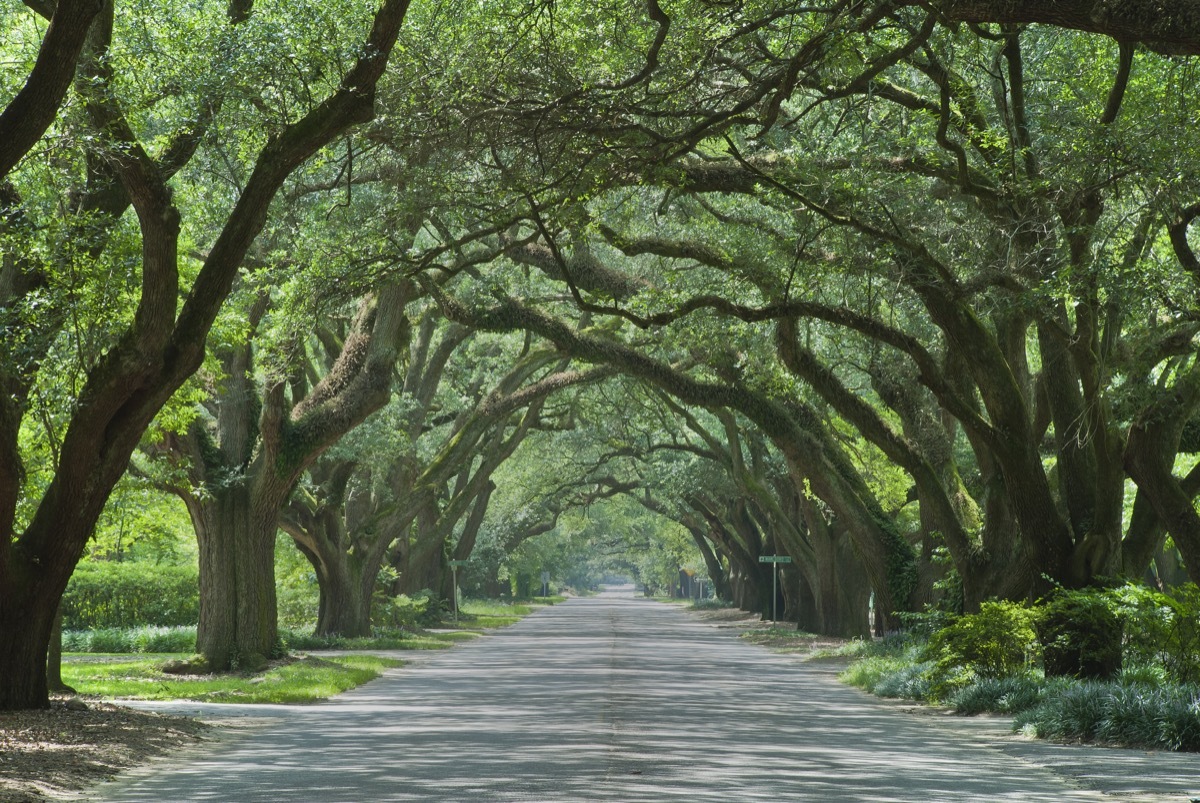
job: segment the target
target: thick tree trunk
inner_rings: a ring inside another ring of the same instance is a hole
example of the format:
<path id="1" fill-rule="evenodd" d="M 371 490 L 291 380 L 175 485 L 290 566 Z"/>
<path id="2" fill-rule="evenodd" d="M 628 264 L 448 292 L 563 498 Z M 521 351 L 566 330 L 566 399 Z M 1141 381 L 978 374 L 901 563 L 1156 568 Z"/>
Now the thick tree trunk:
<path id="1" fill-rule="evenodd" d="M 848 538 L 841 537 L 835 541 L 835 563 L 837 567 L 837 591 L 838 617 L 836 623 L 836 630 L 831 630 L 831 634 L 851 638 L 865 638 L 870 635 L 869 604 L 872 590 L 869 579 L 855 550 Z"/>
<path id="2" fill-rule="evenodd" d="M 687 527 L 703 558 L 717 599 L 726 600 L 731 600 L 731 593 L 727 573 L 707 539 L 699 528 Z"/>
<path id="3" fill-rule="evenodd" d="M 363 637 L 371 635 L 371 600 L 373 585 L 364 583 L 362 562 L 353 556 L 342 553 L 344 559 L 332 562 L 319 561 L 315 566 L 320 595 L 320 603 L 316 634 L 320 636 L 340 635 L 350 637 Z"/>
<path id="4" fill-rule="evenodd" d="M 318 616 L 315 631 L 316 636 L 368 637 L 371 632 L 371 610 L 376 578 L 386 544 L 373 543 L 374 549 L 351 548 L 347 546 L 348 539 L 343 530 L 343 510 L 323 510 L 315 516 L 294 501 L 291 510 L 281 515 L 280 525 L 311 565 L 318 583 L 319 595 Z M 345 488 L 335 488 L 333 496 L 343 495 Z"/>
<path id="5" fill-rule="evenodd" d="M 395 568 L 399 570 L 397 593 L 412 595 L 426 589 L 441 596 L 445 559 L 445 535 L 436 525 L 436 510 L 432 515 L 424 514 L 418 520 L 417 537 L 408 550 L 404 564 Z M 440 598 L 449 600 L 448 595 Z"/>
<path id="6" fill-rule="evenodd" d="M 29 592 L 35 589 L 26 584 L 23 593 L 10 593 L 0 606 L 0 710 L 10 710 L 48 707 L 47 663 L 49 642 L 58 605 L 58 596 L 51 598 L 44 595 Z M 30 666 L 37 668 L 30 672 Z M 12 589 L 10 582 L 6 587 Z"/>
<path id="7" fill-rule="evenodd" d="M 203 655 L 210 669 L 220 671 L 241 667 L 259 667 L 277 650 L 277 615 L 274 570 L 274 547 L 278 506 L 242 482 L 210 488 L 210 494 L 202 499 L 193 499 L 188 506 L 198 539 L 200 583 L 200 619 L 197 634 L 197 651 Z"/>

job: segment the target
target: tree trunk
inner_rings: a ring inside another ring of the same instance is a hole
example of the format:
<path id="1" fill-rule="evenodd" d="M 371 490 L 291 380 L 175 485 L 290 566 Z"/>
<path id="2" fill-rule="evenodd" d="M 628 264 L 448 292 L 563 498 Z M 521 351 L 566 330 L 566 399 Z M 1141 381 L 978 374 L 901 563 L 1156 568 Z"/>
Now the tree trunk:
<path id="1" fill-rule="evenodd" d="M 49 644 L 48 657 L 46 670 L 48 691 L 55 692 L 75 693 L 75 689 L 65 684 L 61 675 L 62 635 L 62 617 L 61 605 L 54 618 L 52 632 Z"/>
<path id="2" fill-rule="evenodd" d="M 1183 489 L 1178 479 L 1174 476 L 1170 459 L 1175 451 L 1155 439 L 1156 433 L 1136 423 L 1130 433 L 1127 460 L 1130 475 L 1137 484 L 1139 490 L 1147 495 L 1157 516 L 1173 539 L 1182 556 L 1189 576 L 1193 582 L 1200 583 L 1200 517 L 1191 498 Z"/>
<path id="3" fill-rule="evenodd" d="M 870 636 L 869 603 L 872 590 L 869 579 L 853 546 L 847 537 L 840 537 L 835 540 L 835 563 L 837 567 L 837 620 L 831 623 L 830 634 L 851 638 L 864 638 Z"/>
<path id="4" fill-rule="evenodd" d="M 409 548 L 406 561 L 399 569 L 398 593 L 413 595 L 423 590 L 428 590 L 435 594 L 441 594 L 445 564 L 445 539 L 443 531 L 437 527 L 437 510 L 431 514 L 424 514 L 419 518 L 416 538 Z"/>
<path id="5" fill-rule="evenodd" d="M 12 593 L 13 584 L 6 584 L 10 591 L 0 608 L 0 681 L 0 710 L 12 710 L 49 707 L 47 676 L 48 647 L 61 594 L 54 596 L 27 593 L 34 590 L 29 584 L 23 584 L 25 593 Z M 29 671 L 30 666 L 36 667 L 37 671 Z"/>
<path id="6" fill-rule="evenodd" d="M 364 583 L 362 562 L 354 556 L 341 553 L 344 559 L 328 563 L 320 560 L 315 566 L 320 595 L 320 603 L 316 634 L 320 636 L 340 635 L 350 637 L 366 637 L 371 635 L 371 621 L 370 616 L 373 585 Z"/>
<path id="7" fill-rule="evenodd" d="M 122 157 L 109 160 L 121 173 L 142 230 L 141 293 L 134 319 L 88 372 L 61 442 L 59 464 L 25 532 L 15 533 L 12 512 L 19 489 L 12 481 L 22 468 L 15 435 L 23 414 L 19 394 L 0 370 L 0 533 L 0 711 L 47 706 L 46 667 L 49 638 L 59 601 L 110 494 L 154 416 L 202 362 L 206 337 L 250 246 L 265 225 L 273 197 L 291 173 L 321 148 L 342 136 L 351 126 L 372 120 L 375 91 L 408 9 L 408 0 L 386 0 L 376 14 L 357 61 L 344 76 L 338 88 L 302 118 L 276 131 L 256 160 L 253 171 L 180 306 L 177 242 L 180 218 L 160 164 L 154 163 L 130 132 L 115 103 L 107 103 L 102 79 L 87 102 L 88 110 L 114 138 Z M 273 617 L 269 636 L 274 640 L 274 584 L 263 601 Z"/>
<path id="8" fill-rule="evenodd" d="M 243 482 L 210 488 L 210 495 L 202 499 L 193 499 L 188 505 L 199 544 L 200 617 L 197 635 L 197 651 L 202 654 L 211 670 L 222 671 L 240 667 L 260 667 L 277 649 L 277 617 L 274 569 L 274 547 L 278 506 Z"/>
<path id="9" fill-rule="evenodd" d="M 715 552 L 700 528 L 687 527 L 703 558 L 710 578 L 713 584 L 715 598 L 722 600 L 731 600 L 731 593 L 727 574 Z"/>

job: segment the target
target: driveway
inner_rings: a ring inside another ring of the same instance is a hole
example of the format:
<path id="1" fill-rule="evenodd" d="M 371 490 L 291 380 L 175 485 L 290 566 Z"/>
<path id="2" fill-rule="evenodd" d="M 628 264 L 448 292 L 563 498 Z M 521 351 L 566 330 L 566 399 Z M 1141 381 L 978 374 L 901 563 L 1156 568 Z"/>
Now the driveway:
<path id="1" fill-rule="evenodd" d="M 770 652 L 670 606 L 616 593 L 572 600 L 538 612 L 513 626 L 400 670 L 321 705 L 222 707 L 221 712 L 246 716 L 247 725 L 188 757 L 150 766 L 102 787 L 93 799 L 112 801 L 633 801 L 1018 801 L 1185 800 L 1200 793 L 1200 756 L 1048 745 L 1010 736 L 1003 721 L 913 714 L 839 684 L 829 668 Z M 212 716 L 214 705 L 147 706 Z"/>

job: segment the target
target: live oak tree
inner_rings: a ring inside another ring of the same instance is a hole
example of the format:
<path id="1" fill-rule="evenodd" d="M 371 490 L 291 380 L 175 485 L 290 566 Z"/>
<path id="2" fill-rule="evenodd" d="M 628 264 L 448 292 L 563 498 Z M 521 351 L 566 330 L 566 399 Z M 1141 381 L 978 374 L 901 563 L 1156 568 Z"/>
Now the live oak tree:
<path id="1" fill-rule="evenodd" d="M 359 302 L 352 318 L 341 326 L 323 325 L 317 328 L 314 345 L 300 343 L 288 366 L 267 366 L 264 376 L 256 362 L 257 329 L 270 302 L 265 294 L 253 302 L 246 340 L 216 349 L 223 373 L 202 411 L 183 433 L 165 433 L 162 448 L 169 452 L 187 484 L 173 488 L 187 505 L 200 547 L 200 618 L 196 644 L 207 671 L 262 664 L 276 649 L 274 546 L 279 517 L 299 478 L 336 442 L 389 400 L 394 366 L 408 332 L 406 309 L 414 288 L 411 284 L 387 286 Z"/>
<path id="2" fill-rule="evenodd" d="M 777 320 L 778 360 L 912 478 L 926 532 L 944 538 L 973 605 L 988 595 L 1023 596 L 1038 586 L 1042 573 L 1070 586 L 1115 573 L 1140 574 L 1153 550 L 1155 529 L 1144 512 L 1125 533 L 1121 515 L 1126 466 L 1144 480 L 1138 507 L 1159 509 L 1187 555 L 1190 550 L 1190 495 L 1169 475 L 1180 433 L 1192 414 L 1189 226 L 1193 208 L 1173 177 L 1190 168 L 1137 133 L 1139 124 L 1173 130 L 1174 107 L 1161 107 L 1161 87 L 1186 68 L 1149 55 L 1135 62 L 1134 49 L 1054 32 L 980 28 L 952 35 L 937 27 L 937 17 L 917 12 L 879 15 L 869 37 L 843 39 L 846 70 L 800 63 L 777 109 L 745 126 L 727 127 L 728 139 L 643 181 L 664 187 L 657 197 L 639 189 L 535 221 L 543 234 L 574 214 L 577 230 L 589 225 L 623 255 L 672 261 L 677 276 L 641 286 L 666 288 L 660 314 L 645 312 L 655 294 L 643 292 L 635 304 L 575 296 L 592 314 L 615 314 L 643 326 L 664 326 L 700 309 L 747 321 Z M 1128 302 L 1156 295 L 1139 278 L 1156 284 L 1168 295 L 1155 327 L 1145 328 Z M 1062 74 L 1067 60 L 1102 65 L 1069 89 L 1029 76 Z M 866 365 L 833 364 L 839 343 L 849 342 Z M 753 196 L 753 203 L 698 197 L 711 190 Z M 711 269 L 707 285 L 677 278 L 698 266 Z M 565 245 L 557 257 L 568 280 L 576 273 Z M 1046 439 L 1053 439 L 1055 460 L 1046 463 Z M 738 302 L 746 296 L 763 299 L 760 308 Z M 963 478 L 977 472 L 980 480 L 969 489 Z M 823 354 L 801 340 L 824 342 Z"/>
<path id="3" fill-rule="evenodd" d="M 473 309 L 441 293 L 439 299 L 448 318 L 480 328 L 499 331 L 525 330 L 535 333 L 577 359 L 602 364 L 651 383 L 686 402 L 711 408 L 732 407 L 750 419 L 774 442 L 799 480 L 806 481 L 818 495 L 843 515 L 883 611 L 879 624 L 886 626 L 892 611 L 905 610 L 915 589 L 915 561 L 911 549 L 879 506 L 867 485 L 811 409 L 790 399 L 780 400 L 737 381 L 717 382 L 696 378 L 612 338 L 579 331 L 563 321 L 509 299 L 482 309 Z"/>
<path id="4" fill-rule="evenodd" d="M 531 432 L 544 425 L 547 400 L 565 390 L 604 379 L 605 371 L 573 371 L 552 352 L 528 349 L 522 338 L 475 337 L 469 328 L 446 323 L 433 307 L 423 313 L 391 405 L 310 472 L 310 478 L 281 513 L 280 524 L 314 566 L 321 594 L 318 633 L 364 634 L 370 628 L 370 607 L 380 568 L 386 561 L 396 572 L 391 594 L 432 591 L 439 600 L 451 596 L 446 559 L 469 559 L 495 487 L 492 477 Z"/>
<path id="5" fill-rule="evenodd" d="M 157 131 L 138 132 L 146 120 L 129 118 L 113 81 L 129 86 L 110 57 L 125 40 L 113 38 L 114 14 L 110 4 L 100 15 L 83 68 L 83 101 L 103 167 L 96 170 L 114 178 L 113 192 L 125 195 L 136 217 L 140 253 L 132 267 L 133 314 L 119 322 L 98 358 L 84 368 L 84 378 L 63 433 L 54 475 L 27 515 L 17 519 L 18 505 L 26 504 L 18 439 L 30 392 L 44 369 L 47 350 L 57 335 L 64 315 L 34 316 L 32 307 L 47 279 L 41 265 L 6 252 L 2 281 L 8 329 L 0 371 L 0 581 L 5 603 L 0 612 L 0 710 L 46 706 L 46 652 L 58 600 L 112 489 L 154 415 L 202 362 L 206 337 L 257 235 L 266 223 L 272 199 L 292 173 L 323 147 L 373 116 L 373 96 L 409 7 L 407 1 L 384 2 L 370 20 L 359 18 L 356 53 L 346 55 L 341 74 L 309 85 L 318 95 L 288 106 L 277 118 L 258 121 L 259 141 L 247 143 L 254 156 L 245 180 L 220 216 L 204 258 L 193 269 L 178 247 L 182 214 L 169 182 L 178 165 L 179 151 L 158 151 L 150 141 Z M 8 235 L 25 236 L 20 212 L 10 211 L 5 219 L 18 227 Z M 247 2 L 231 8 L 229 26 L 253 10 Z M 7 198 L 5 209 L 19 209 L 20 199 Z"/>
<path id="6" fill-rule="evenodd" d="M 884 609 L 914 603 L 916 557 L 883 504 L 867 460 L 852 460 L 842 426 L 904 470 L 920 505 L 921 535 L 942 538 L 973 602 L 989 595 L 1021 596 L 1039 588 L 1043 574 L 1072 586 L 1112 573 L 1139 574 L 1168 531 L 1194 574 L 1200 570 L 1200 521 L 1192 501 L 1200 481 L 1173 473 L 1200 400 L 1196 347 L 1194 68 L 1200 18 L 1196 0 L 850 2 L 796 4 L 623 3 L 605 6 L 512 2 L 439 7 L 387 94 L 393 135 L 374 128 L 371 141 L 399 150 L 417 142 L 408 123 L 435 121 L 434 144 L 458 138 L 463 155 L 438 164 L 484 191 L 462 193 L 462 213 L 436 215 L 441 247 L 407 265 L 418 271 L 453 253 L 463 274 L 491 270 L 497 254 L 566 287 L 551 315 L 512 301 L 509 286 L 446 307 L 487 327 L 533 330 L 569 354 L 632 374 L 694 407 L 735 411 L 770 440 L 790 470 L 848 529 Z M 223 10 L 169 5 L 115 9 L 111 3 L 29 1 L 0 112 L 0 309 L 0 677 L 0 709 L 45 705 L 45 650 L 57 601 L 111 491 L 149 422 L 203 360 L 206 337 L 287 179 L 323 149 L 348 191 L 356 185 L 350 128 L 366 121 L 409 4 L 385 1 L 369 22 L 359 7 L 311 6 L 312 36 L 290 23 L 300 12 L 236 0 Z M 681 365 L 614 321 L 698 335 L 695 362 Z M 748 373 L 719 341 L 730 331 L 761 342 Z M 570 304 L 597 316 L 584 331 L 564 324 Z M 1120 500 L 1131 477 L 1140 491 L 1127 524 Z"/>

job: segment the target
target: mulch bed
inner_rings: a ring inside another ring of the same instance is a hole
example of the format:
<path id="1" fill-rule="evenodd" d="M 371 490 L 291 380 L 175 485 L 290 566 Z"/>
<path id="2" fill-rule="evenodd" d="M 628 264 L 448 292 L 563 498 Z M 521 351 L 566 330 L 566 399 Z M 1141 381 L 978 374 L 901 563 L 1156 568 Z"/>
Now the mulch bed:
<path id="1" fill-rule="evenodd" d="M 50 709 L 0 713 L 0 803 L 32 803 L 65 798 L 113 777 L 118 772 L 203 740 L 209 726 L 192 719 L 138 711 L 103 702 L 74 700 L 68 709 L 68 697 L 53 700 Z"/>

